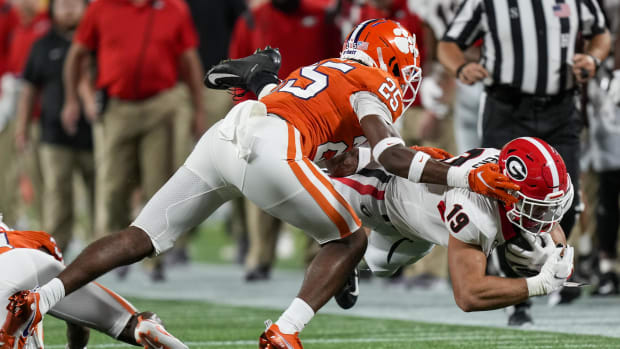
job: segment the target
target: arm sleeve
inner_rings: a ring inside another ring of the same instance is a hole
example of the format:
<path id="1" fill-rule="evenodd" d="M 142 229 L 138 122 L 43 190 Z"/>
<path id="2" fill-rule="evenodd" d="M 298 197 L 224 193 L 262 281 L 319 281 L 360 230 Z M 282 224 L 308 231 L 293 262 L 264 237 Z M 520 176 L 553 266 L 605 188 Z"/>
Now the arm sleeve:
<path id="1" fill-rule="evenodd" d="M 582 33 L 585 38 L 590 38 L 599 34 L 603 33 L 606 29 L 605 18 L 597 0 L 582 0 L 580 3 L 580 24 Z"/>
<path id="2" fill-rule="evenodd" d="M 353 93 L 350 97 L 350 103 L 360 122 L 365 117 L 369 115 L 379 115 L 388 125 L 392 125 L 392 116 L 386 104 L 383 102 L 373 93 L 364 91 Z"/>
<path id="3" fill-rule="evenodd" d="M 442 40 L 444 41 L 456 43 L 461 49 L 465 49 L 473 44 L 483 33 L 483 29 L 481 22 L 482 14 L 484 10 L 481 0 L 464 0 L 457 11 L 455 16 L 449 25 Z"/>
<path id="4" fill-rule="evenodd" d="M 89 5 L 77 29 L 75 36 L 74 41 L 79 43 L 87 47 L 90 51 L 95 51 L 98 45 L 99 35 L 96 19 L 99 15 L 95 12 L 99 2 L 95 2 Z"/>

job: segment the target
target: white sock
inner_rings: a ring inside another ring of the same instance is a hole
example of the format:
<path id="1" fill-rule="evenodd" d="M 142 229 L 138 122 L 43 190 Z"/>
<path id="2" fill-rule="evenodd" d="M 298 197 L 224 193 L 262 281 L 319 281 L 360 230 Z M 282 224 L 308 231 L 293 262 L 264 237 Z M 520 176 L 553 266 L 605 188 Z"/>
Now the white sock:
<path id="1" fill-rule="evenodd" d="M 65 296 L 65 289 L 64 285 L 60 279 L 54 278 L 42 287 L 39 289 L 40 299 L 39 309 L 42 315 L 46 314 L 51 308 Z"/>
<path id="2" fill-rule="evenodd" d="M 293 334 L 297 332 L 301 332 L 305 326 L 313 317 L 315 313 L 311 307 L 303 300 L 296 297 L 288 308 L 281 316 L 276 323 L 283 334 Z"/>
<path id="3" fill-rule="evenodd" d="M 613 267 L 613 260 L 605 258 L 601 258 L 599 262 L 599 269 L 602 274 L 612 271 Z"/>

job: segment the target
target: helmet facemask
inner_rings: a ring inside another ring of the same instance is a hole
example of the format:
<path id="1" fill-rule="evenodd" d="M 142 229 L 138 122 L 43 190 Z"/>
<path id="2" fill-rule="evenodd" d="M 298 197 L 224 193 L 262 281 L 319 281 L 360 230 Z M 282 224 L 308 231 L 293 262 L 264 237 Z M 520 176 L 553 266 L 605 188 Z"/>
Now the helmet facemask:
<path id="1" fill-rule="evenodd" d="M 403 104 L 403 113 L 413 104 L 416 98 L 422 79 L 422 69 L 414 65 L 410 65 L 401 69 L 401 89 L 403 92 L 402 100 Z"/>
<path id="2" fill-rule="evenodd" d="M 518 192 L 519 201 L 510 208 L 506 213 L 507 217 L 512 223 L 525 232 L 535 235 L 550 232 L 554 225 L 560 221 L 573 199 L 573 193 L 572 184 L 570 184 L 566 193 L 563 191 L 555 192 L 548 194 L 546 198 L 542 200 L 533 198 L 526 196 L 520 192 Z"/>

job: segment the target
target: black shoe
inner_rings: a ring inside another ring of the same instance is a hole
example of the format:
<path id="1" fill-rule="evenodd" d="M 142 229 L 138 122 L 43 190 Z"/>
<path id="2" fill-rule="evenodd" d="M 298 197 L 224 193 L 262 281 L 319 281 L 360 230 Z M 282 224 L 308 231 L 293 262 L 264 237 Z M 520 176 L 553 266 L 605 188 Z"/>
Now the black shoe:
<path id="1" fill-rule="evenodd" d="M 270 83 L 279 83 L 278 74 L 281 63 L 281 56 L 278 49 L 267 46 L 264 50 L 258 50 L 253 54 L 244 58 L 229 60 L 225 60 L 212 67 L 205 75 L 204 83 L 208 88 L 220 90 L 234 88 L 239 88 L 251 91 L 258 95 L 261 89 L 266 85 Z"/>
<path id="2" fill-rule="evenodd" d="M 580 287 L 562 287 L 562 288 L 559 293 L 560 297 L 559 305 L 560 304 L 569 304 L 581 296 L 582 291 Z"/>
<path id="3" fill-rule="evenodd" d="M 163 261 L 164 260 L 159 260 L 155 265 L 151 273 L 151 281 L 157 283 L 166 281 L 165 268 Z"/>
<path id="4" fill-rule="evenodd" d="M 245 281 L 248 282 L 262 281 L 269 280 L 270 278 L 270 266 L 260 266 L 248 271 L 245 275 Z"/>
<path id="5" fill-rule="evenodd" d="M 508 323 L 509 326 L 522 326 L 530 324 L 533 324 L 533 320 L 530 314 L 530 309 L 531 305 L 526 303 L 525 305 L 524 303 L 515 305 L 515 311 L 509 316 Z"/>
<path id="6" fill-rule="evenodd" d="M 357 301 L 359 294 L 359 275 L 356 267 L 347 279 L 343 287 L 334 297 L 337 303 L 341 308 L 345 309 L 349 309 L 355 305 Z"/>
<path id="7" fill-rule="evenodd" d="M 613 272 L 608 272 L 601 275 L 598 283 L 595 289 L 591 295 L 600 296 L 619 295 L 619 280 L 617 274 Z"/>

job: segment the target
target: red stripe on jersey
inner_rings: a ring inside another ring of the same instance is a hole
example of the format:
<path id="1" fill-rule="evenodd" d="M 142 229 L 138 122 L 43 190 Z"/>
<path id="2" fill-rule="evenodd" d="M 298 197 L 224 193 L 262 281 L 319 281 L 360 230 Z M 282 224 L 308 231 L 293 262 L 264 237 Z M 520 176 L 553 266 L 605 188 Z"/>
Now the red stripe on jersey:
<path id="1" fill-rule="evenodd" d="M 352 188 L 362 195 L 370 195 L 378 200 L 384 200 L 385 192 L 379 190 L 375 187 L 371 185 L 365 185 L 355 180 L 348 178 L 332 178 Z"/>

